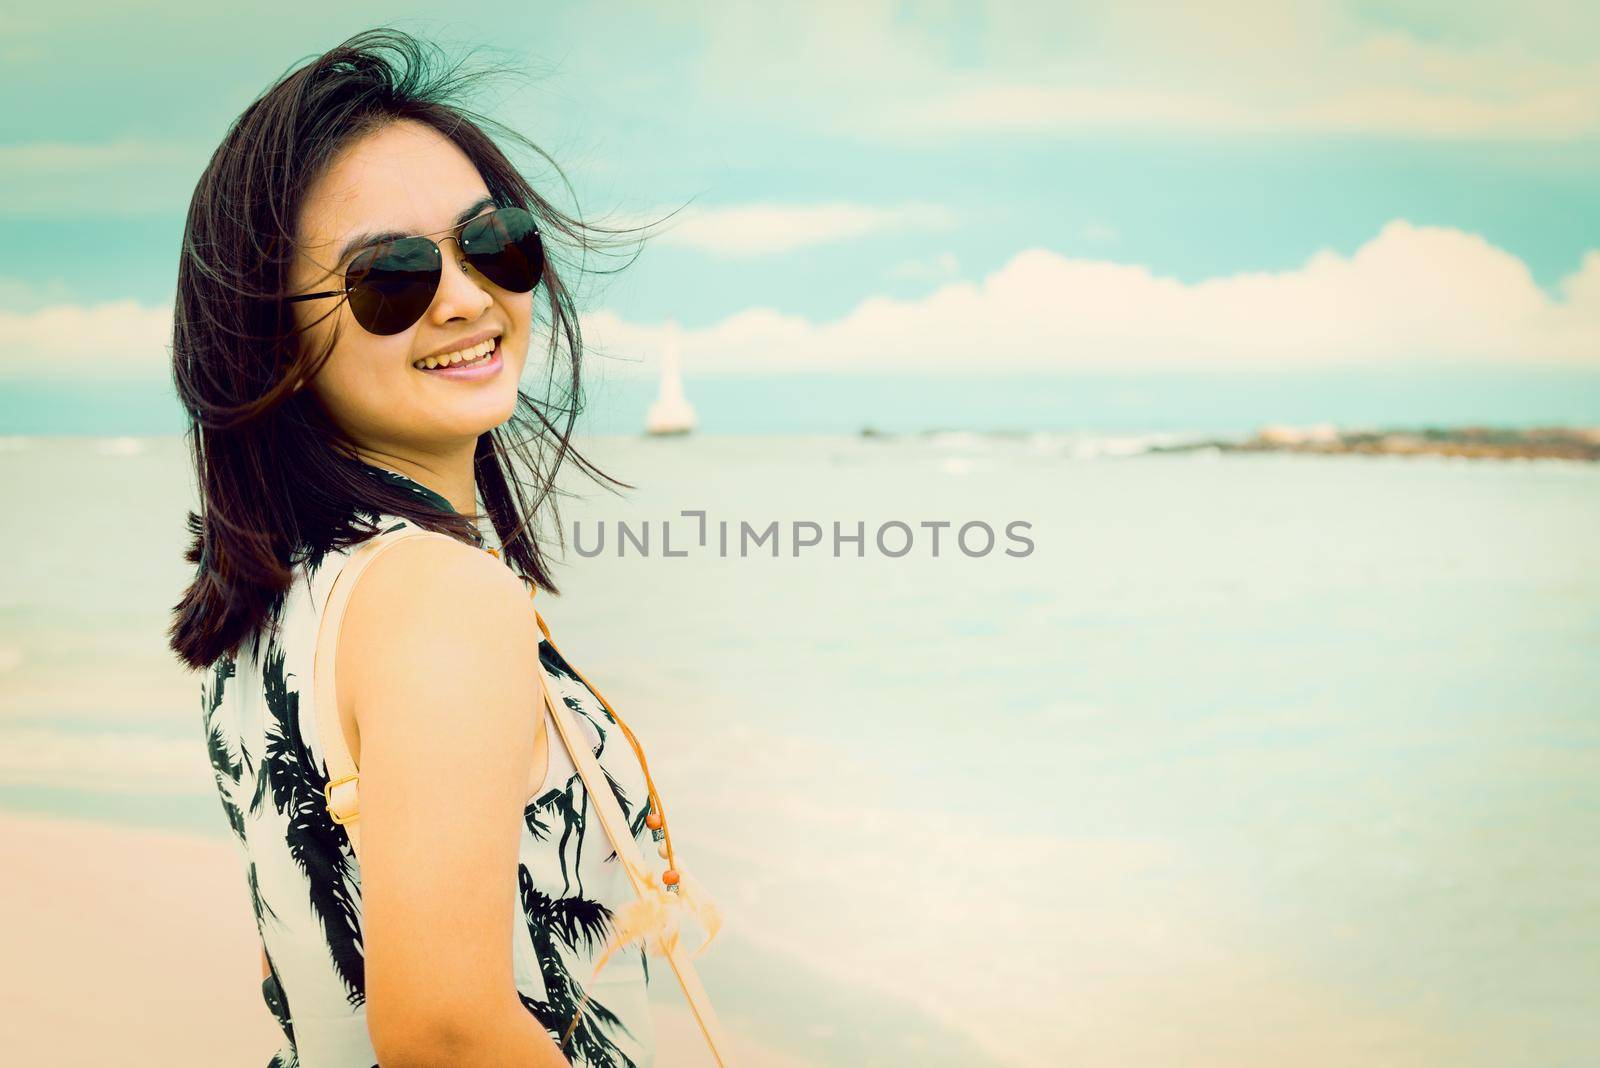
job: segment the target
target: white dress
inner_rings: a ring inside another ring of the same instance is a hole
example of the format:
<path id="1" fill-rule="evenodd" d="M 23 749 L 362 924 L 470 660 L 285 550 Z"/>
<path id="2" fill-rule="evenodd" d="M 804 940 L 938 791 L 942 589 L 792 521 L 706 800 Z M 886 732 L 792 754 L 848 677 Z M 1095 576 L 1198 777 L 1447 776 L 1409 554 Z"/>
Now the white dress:
<path id="1" fill-rule="evenodd" d="M 327 815 L 323 790 L 329 775 L 316 723 L 311 670 L 321 609 L 348 551 L 335 550 L 301 564 L 276 616 L 280 625 L 245 640 L 236 657 L 220 657 L 201 677 L 203 724 L 222 807 L 237 843 L 271 973 L 261 988 L 286 1037 L 268 1068 L 372 1068 L 377 1062 L 366 1025 L 360 872 L 347 836 Z M 521 1003 L 558 1042 L 586 991 L 589 998 L 565 1051 L 572 1065 L 652 1066 L 655 1037 L 647 997 L 648 965 L 641 943 L 616 952 L 595 979 L 594 963 L 612 934 L 612 912 L 636 897 L 598 818 L 593 818 L 583 782 L 546 714 L 549 766 L 545 781 L 523 812 L 516 892 L 520 922 L 513 925 L 515 980 Z M 664 868 L 645 820 L 650 803 L 643 771 L 622 729 L 549 643 L 541 639 L 538 650 L 554 698 L 566 700 L 605 772 L 648 866 Z M 440 507 L 450 507 L 445 499 L 399 473 L 384 472 Z M 382 530 L 410 524 L 399 516 L 383 516 Z"/>

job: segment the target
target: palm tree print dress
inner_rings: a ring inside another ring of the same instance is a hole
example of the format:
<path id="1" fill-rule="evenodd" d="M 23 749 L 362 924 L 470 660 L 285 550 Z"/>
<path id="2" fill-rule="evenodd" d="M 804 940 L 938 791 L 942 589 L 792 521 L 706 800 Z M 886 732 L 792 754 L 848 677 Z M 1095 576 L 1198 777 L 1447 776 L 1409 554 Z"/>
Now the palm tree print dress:
<path id="1" fill-rule="evenodd" d="M 366 1028 L 360 871 L 346 834 L 326 814 L 323 788 L 329 777 L 315 719 L 311 668 L 321 610 L 348 550 L 334 550 L 302 562 L 270 625 L 243 643 L 237 656 L 221 656 L 201 677 L 203 730 L 225 817 L 237 845 L 270 973 L 261 985 L 264 1001 L 282 1028 L 284 1040 L 267 1068 L 371 1068 L 378 1063 Z M 597 977 L 593 967 L 613 931 L 612 912 L 636 896 L 592 807 L 569 754 L 553 727 L 548 730 L 549 770 L 523 811 L 516 894 L 521 922 L 513 925 L 514 974 L 520 1002 L 559 1042 L 586 992 L 589 998 L 565 1050 L 571 1064 L 625 1068 L 652 1065 L 655 1039 L 647 996 L 648 964 L 641 944 L 616 953 Z M 549 643 L 540 639 L 538 654 L 554 697 L 565 701 L 587 736 L 647 863 L 663 869 L 645 821 L 649 803 L 642 767 L 615 720 Z M 448 500 L 398 472 L 382 472 L 434 506 L 449 509 Z M 409 525 L 401 516 L 382 516 L 380 530 Z"/>

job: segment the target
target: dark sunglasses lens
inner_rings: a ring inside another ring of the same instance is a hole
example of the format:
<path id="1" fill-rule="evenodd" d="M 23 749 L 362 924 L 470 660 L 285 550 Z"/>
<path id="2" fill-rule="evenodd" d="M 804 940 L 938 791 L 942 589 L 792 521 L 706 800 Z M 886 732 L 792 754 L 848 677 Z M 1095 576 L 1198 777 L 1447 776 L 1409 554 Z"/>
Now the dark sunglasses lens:
<path id="1" fill-rule="evenodd" d="M 432 302 L 441 277 L 441 257 L 437 245 L 425 238 L 407 238 L 378 246 L 360 253 L 351 264 L 347 274 L 347 285 L 352 313 L 363 328 L 375 334 L 386 335 L 402 332 L 420 319 Z"/>
<path id="2" fill-rule="evenodd" d="M 510 207 L 496 210 L 469 223 L 461 232 L 462 248 L 469 262 L 495 285 L 512 292 L 523 293 L 532 291 L 540 281 L 544 266 L 542 241 L 530 212 L 520 208 Z"/>

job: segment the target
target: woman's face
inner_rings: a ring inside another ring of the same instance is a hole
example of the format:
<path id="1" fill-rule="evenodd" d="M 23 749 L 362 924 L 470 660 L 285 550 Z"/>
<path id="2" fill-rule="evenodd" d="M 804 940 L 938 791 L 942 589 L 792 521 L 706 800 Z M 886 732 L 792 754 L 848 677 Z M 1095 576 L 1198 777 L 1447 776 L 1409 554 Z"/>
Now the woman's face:
<path id="1" fill-rule="evenodd" d="M 337 297 L 290 303 L 310 352 L 321 351 L 337 322 L 339 337 L 327 361 L 307 386 L 352 443 L 375 456 L 437 457 L 472 451 L 479 436 L 512 416 L 529 343 L 533 293 L 512 293 L 497 286 L 469 265 L 465 268 L 452 234 L 438 232 L 451 226 L 459 214 L 489 194 L 473 163 L 457 146 L 425 124 L 399 120 L 351 144 L 309 191 L 298 224 L 299 244 L 290 279 L 291 294 L 343 288 L 343 270 L 358 249 L 340 261 L 340 250 L 355 235 L 385 232 L 432 235 L 442 251 L 443 273 L 432 303 L 417 323 L 398 334 L 379 336 L 362 329 L 344 301 L 331 316 L 328 307 Z M 455 350 L 485 330 L 500 336 L 501 370 L 486 379 L 461 379 L 418 369 L 414 364 L 426 357 Z"/>

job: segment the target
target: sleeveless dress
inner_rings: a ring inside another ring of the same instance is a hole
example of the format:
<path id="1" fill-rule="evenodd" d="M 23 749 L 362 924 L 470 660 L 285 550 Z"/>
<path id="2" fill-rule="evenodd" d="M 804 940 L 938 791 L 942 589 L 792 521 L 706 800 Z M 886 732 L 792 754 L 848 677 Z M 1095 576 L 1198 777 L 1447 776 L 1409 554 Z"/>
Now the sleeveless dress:
<path id="1" fill-rule="evenodd" d="M 321 610 L 349 550 L 333 550 L 302 563 L 274 615 L 278 627 L 265 627 L 243 643 L 237 656 L 222 655 L 200 677 L 203 730 L 224 814 L 236 843 L 271 975 L 262 982 L 263 998 L 283 1029 L 284 1041 L 267 1068 L 373 1068 L 377 1062 L 366 1025 L 360 872 L 346 833 L 326 814 L 323 788 L 329 777 L 315 716 L 312 665 Z M 655 1034 L 647 994 L 649 969 L 642 943 L 617 950 L 597 977 L 593 966 L 613 932 L 612 914 L 636 896 L 592 807 L 569 754 L 541 707 L 547 728 L 549 765 L 545 780 L 522 812 L 512 953 L 519 1001 L 559 1043 L 586 992 L 589 997 L 565 1050 L 571 1064 L 625 1068 L 654 1065 Z M 642 767 L 616 720 L 542 635 L 537 651 L 553 697 L 565 701 L 604 771 L 650 871 L 664 870 L 645 820 L 650 802 Z M 400 473 L 373 468 L 434 506 L 450 511 L 448 500 Z M 411 525 L 403 517 L 383 515 L 379 530 Z"/>

